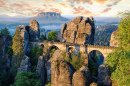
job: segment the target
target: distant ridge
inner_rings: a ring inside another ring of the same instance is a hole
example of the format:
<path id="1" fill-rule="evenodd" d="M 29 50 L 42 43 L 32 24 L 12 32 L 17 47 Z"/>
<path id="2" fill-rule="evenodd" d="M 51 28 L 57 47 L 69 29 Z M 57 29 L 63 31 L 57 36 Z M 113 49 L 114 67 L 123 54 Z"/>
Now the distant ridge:
<path id="1" fill-rule="evenodd" d="M 62 17 L 60 13 L 50 12 L 42 12 L 37 15 L 37 16 L 29 18 L 30 19 L 23 20 L 27 22 L 33 19 L 37 20 L 39 23 L 62 23 L 70 21 L 69 20 L 69 19 Z"/>

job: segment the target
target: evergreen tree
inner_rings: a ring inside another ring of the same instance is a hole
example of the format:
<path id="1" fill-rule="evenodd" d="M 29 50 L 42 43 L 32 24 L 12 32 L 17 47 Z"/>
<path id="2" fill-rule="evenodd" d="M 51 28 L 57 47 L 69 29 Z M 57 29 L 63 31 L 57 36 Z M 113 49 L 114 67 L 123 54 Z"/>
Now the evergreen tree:
<path id="1" fill-rule="evenodd" d="M 14 54 L 20 56 L 24 53 L 23 48 L 22 40 L 23 40 L 20 34 L 20 32 L 18 28 L 17 28 L 13 37 L 13 43 L 12 47 Z"/>
<path id="2" fill-rule="evenodd" d="M 57 39 L 58 33 L 54 31 L 52 31 L 48 33 L 48 39 L 46 40 L 50 41 L 52 40 L 56 41 Z"/>
<path id="3" fill-rule="evenodd" d="M 7 28 L 3 28 L 5 29 L 1 29 L 0 34 L 1 32 L 1 35 L 5 36 L 5 37 L 9 35 L 9 32 Z"/>
<path id="4" fill-rule="evenodd" d="M 18 74 L 17 72 L 16 79 L 16 80 L 13 85 L 10 86 L 40 86 L 40 79 L 38 79 L 37 75 L 35 73 L 29 72 L 19 72 Z"/>

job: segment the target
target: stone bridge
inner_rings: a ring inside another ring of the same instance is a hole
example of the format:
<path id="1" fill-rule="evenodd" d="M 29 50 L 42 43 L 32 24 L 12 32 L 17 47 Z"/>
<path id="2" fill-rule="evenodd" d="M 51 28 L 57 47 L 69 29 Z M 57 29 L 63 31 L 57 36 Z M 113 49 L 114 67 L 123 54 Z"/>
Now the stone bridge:
<path id="1" fill-rule="evenodd" d="M 70 43 L 56 42 L 50 42 L 50 41 L 45 43 L 40 41 L 36 42 L 32 42 L 30 43 L 34 46 L 35 45 L 41 46 L 42 44 L 43 46 L 47 44 L 48 48 L 50 48 L 54 46 L 63 51 L 69 52 L 73 52 L 75 54 L 79 53 L 77 52 L 87 53 L 89 55 L 92 51 L 96 50 L 101 52 L 104 57 L 104 63 L 106 59 L 106 57 L 107 55 L 113 51 L 111 50 L 117 47 L 105 46 L 91 45 L 87 44 L 83 45 L 85 44 L 78 44 Z"/>

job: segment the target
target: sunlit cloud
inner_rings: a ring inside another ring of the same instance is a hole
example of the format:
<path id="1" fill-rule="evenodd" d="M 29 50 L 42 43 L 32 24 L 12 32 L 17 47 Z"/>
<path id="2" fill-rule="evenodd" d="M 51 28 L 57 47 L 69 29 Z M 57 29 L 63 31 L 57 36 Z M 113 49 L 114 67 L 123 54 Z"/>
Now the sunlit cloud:
<path id="1" fill-rule="evenodd" d="M 106 9 L 101 12 L 101 13 L 105 13 L 111 10 L 111 8 L 106 8 Z"/>

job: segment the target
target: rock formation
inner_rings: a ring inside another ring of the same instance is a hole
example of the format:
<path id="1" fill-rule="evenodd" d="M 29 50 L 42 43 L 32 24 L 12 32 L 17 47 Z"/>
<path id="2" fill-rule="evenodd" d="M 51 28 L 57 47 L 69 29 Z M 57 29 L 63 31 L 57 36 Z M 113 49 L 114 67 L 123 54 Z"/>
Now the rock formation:
<path id="1" fill-rule="evenodd" d="M 25 56 L 24 57 L 24 58 L 21 62 L 21 64 L 19 68 L 18 67 L 18 72 L 25 71 L 26 72 L 30 72 L 30 66 L 31 66 L 29 57 Z"/>
<path id="2" fill-rule="evenodd" d="M 35 20 L 31 20 L 30 23 L 30 25 L 26 27 L 28 29 L 29 27 L 29 33 L 30 41 L 39 40 L 40 36 L 40 34 L 39 23 Z"/>
<path id="3" fill-rule="evenodd" d="M 72 82 L 71 80 L 72 80 L 73 71 L 69 65 L 65 62 L 64 63 L 63 58 L 62 51 L 60 50 L 56 50 L 53 55 L 53 56 L 51 60 L 51 86 L 71 86 Z"/>
<path id="4" fill-rule="evenodd" d="M 91 75 L 89 68 L 86 66 L 82 66 L 80 69 L 73 74 L 72 85 L 73 86 L 89 86 L 89 79 Z"/>
<path id="5" fill-rule="evenodd" d="M 36 73 L 41 80 L 41 86 L 44 86 L 45 82 L 44 83 L 45 79 L 45 64 L 43 56 L 40 56 L 38 60 L 37 68 L 36 69 Z"/>
<path id="6" fill-rule="evenodd" d="M 23 38 L 23 42 L 24 52 L 26 54 L 30 52 L 30 43 L 28 42 L 33 41 L 39 40 L 40 36 L 40 34 L 39 23 L 35 20 L 31 20 L 30 23 L 30 25 L 28 26 L 21 25 L 17 27 L 19 29 L 21 37 Z"/>
<path id="7" fill-rule="evenodd" d="M 115 36 L 119 33 L 118 29 L 117 31 L 114 31 L 111 35 L 110 46 L 114 46 L 118 47 L 119 42 L 118 41 L 115 37 L 117 37 Z"/>
<path id="8" fill-rule="evenodd" d="M 59 17 L 57 16 L 61 16 L 61 14 L 60 13 L 50 12 L 42 12 L 37 15 L 45 17 L 46 16 L 50 17 L 53 16 Z"/>
<path id="9" fill-rule="evenodd" d="M 110 75 L 110 70 L 108 66 L 104 65 L 100 65 L 98 69 L 98 72 L 97 83 L 102 86 L 110 86 L 112 81 L 111 82 Z"/>
<path id="10" fill-rule="evenodd" d="M 69 24 L 65 24 L 64 22 L 63 26 L 61 30 L 61 33 L 63 40 L 61 41 L 66 42 L 72 43 L 83 44 L 93 44 L 94 40 L 95 30 L 94 20 L 93 17 L 88 18 L 84 18 L 80 16 L 81 17 L 77 17 L 72 20 L 67 23 Z"/>

